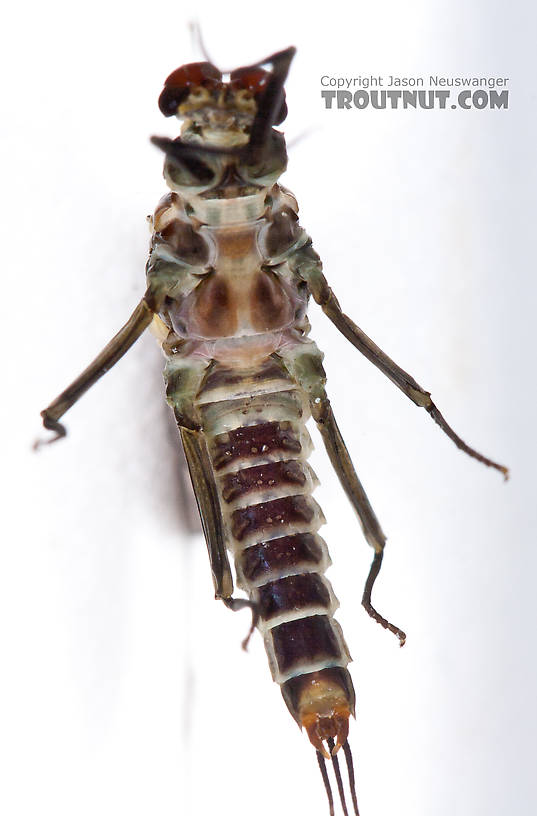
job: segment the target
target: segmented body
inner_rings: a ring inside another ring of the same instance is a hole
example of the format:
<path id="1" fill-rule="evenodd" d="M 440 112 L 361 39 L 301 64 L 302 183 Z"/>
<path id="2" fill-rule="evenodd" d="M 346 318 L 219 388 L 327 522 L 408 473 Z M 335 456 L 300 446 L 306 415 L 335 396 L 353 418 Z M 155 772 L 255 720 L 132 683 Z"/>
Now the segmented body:
<path id="1" fill-rule="evenodd" d="M 334 612 L 339 604 L 324 574 L 330 562 L 326 546 L 318 532 L 325 519 L 312 494 L 317 479 L 306 461 L 312 444 L 304 423 L 312 414 L 338 478 L 356 511 L 365 536 L 375 552 L 361 602 L 370 616 L 405 643 L 405 632 L 378 613 L 371 603 L 371 591 L 382 564 L 385 536 L 355 470 L 326 395 L 322 355 L 308 336 L 307 303 L 311 294 L 338 330 L 415 404 L 424 408 L 454 443 L 470 456 L 508 477 L 508 469 L 471 448 L 450 427 L 426 391 L 345 315 L 322 273 L 322 265 L 298 219 L 295 197 L 276 182 L 288 164 L 283 134 L 273 129 L 286 117 L 284 84 L 295 49 L 290 47 L 261 62 L 232 71 L 227 78 L 208 62 L 185 64 L 167 77 L 158 103 L 163 114 L 184 120 L 180 138 L 153 137 L 152 141 L 166 153 L 164 176 L 172 192 L 163 198 L 151 220 L 153 234 L 147 272 L 147 291 L 127 322 L 94 361 L 42 413 L 44 425 L 61 437 L 66 431 L 59 419 L 129 348 L 152 322 L 166 356 L 165 376 L 167 396 L 180 430 L 204 529 L 217 598 L 234 610 L 249 606 L 264 640 L 272 673 L 295 720 L 305 728 L 316 750 L 332 816 L 333 799 L 323 758 L 331 758 L 343 812 L 347 813 L 337 753 L 343 747 L 354 811 L 358 815 L 352 758 L 347 738 L 349 717 L 354 714 L 355 694 L 347 667 L 350 657 Z M 233 580 L 226 551 L 234 556 L 238 585 L 248 593 L 248 600 L 233 597 Z"/>
<path id="2" fill-rule="evenodd" d="M 238 584 L 254 603 L 274 680 L 280 684 L 288 708 L 301 725 L 317 725 L 320 715 L 334 716 L 334 695 L 344 716 L 334 732 L 343 744 L 348 716 L 354 709 L 354 693 L 347 667 L 350 657 L 339 625 L 333 617 L 339 603 L 324 573 L 330 562 L 325 542 L 317 533 L 325 518 L 311 494 L 318 482 L 307 460 L 312 444 L 305 424 L 310 415 L 311 390 L 324 380 L 319 349 L 308 339 L 307 298 L 302 280 L 293 269 L 293 262 L 306 251 L 311 253 L 308 235 L 298 226 L 296 201 L 289 192 L 275 184 L 270 190 L 235 198 L 205 200 L 189 198 L 188 207 L 177 192 L 164 197 L 154 214 L 152 250 L 147 272 L 150 280 L 165 277 L 169 294 L 160 316 L 166 361 L 167 396 L 180 426 L 202 430 L 206 442 L 228 549 L 234 557 Z M 309 376 L 304 360 L 317 362 Z M 169 282 L 174 273 L 179 284 L 175 291 Z M 292 372 L 301 371 L 301 383 Z"/>

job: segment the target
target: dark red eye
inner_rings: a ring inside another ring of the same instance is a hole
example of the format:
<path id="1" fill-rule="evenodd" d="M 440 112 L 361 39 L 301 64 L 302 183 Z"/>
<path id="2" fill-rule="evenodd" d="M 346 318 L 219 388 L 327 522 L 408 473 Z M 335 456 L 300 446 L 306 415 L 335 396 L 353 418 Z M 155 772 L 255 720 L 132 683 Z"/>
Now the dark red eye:
<path id="1" fill-rule="evenodd" d="M 234 89 L 246 89 L 252 92 L 256 96 L 264 90 L 270 77 L 270 73 L 262 69 L 246 67 L 234 70 L 230 75 L 230 83 Z"/>
<path id="2" fill-rule="evenodd" d="M 198 85 L 203 85 L 210 81 L 220 82 L 223 74 L 214 66 L 207 62 L 198 62 L 184 65 L 171 73 L 164 82 L 165 87 L 183 88 Z"/>
<path id="3" fill-rule="evenodd" d="M 272 73 L 259 68 L 246 67 L 237 69 L 230 74 L 230 84 L 232 88 L 248 90 L 253 94 L 256 101 L 259 101 L 267 86 Z M 285 100 L 285 91 L 283 91 L 283 99 L 281 107 L 277 116 L 273 124 L 278 125 L 282 123 L 287 115 L 287 106 Z"/>
<path id="4" fill-rule="evenodd" d="M 207 62 L 199 62 L 187 64 L 177 69 L 169 75 L 165 81 L 163 90 L 159 98 L 159 107 L 164 116 L 171 116 L 175 114 L 179 105 L 187 97 L 191 87 L 200 86 L 213 88 L 221 83 L 222 74 L 216 67 Z"/>

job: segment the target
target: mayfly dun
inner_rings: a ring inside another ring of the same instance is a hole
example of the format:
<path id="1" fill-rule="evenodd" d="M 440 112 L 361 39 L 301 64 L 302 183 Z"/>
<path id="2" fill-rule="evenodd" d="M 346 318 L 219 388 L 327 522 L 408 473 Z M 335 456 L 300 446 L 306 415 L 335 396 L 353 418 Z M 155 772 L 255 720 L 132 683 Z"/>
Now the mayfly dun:
<path id="1" fill-rule="evenodd" d="M 166 396 L 178 424 L 205 535 L 216 596 L 231 610 L 249 609 L 253 618 L 246 642 L 257 626 L 263 639 L 273 679 L 280 685 L 285 704 L 314 746 L 332 815 L 335 805 L 325 760 L 331 760 L 343 812 L 348 813 L 338 751 L 345 757 L 353 811 L 358 814 L 352 755 L 348 740 L 349 720 L 355 709 L 355 694 L 348 668 L 350 657 L 341 628 L 333 616 L 339 604 L 325 572 L 331 560 L 319 532 L 325 517 L 312 495 L 317 480 L 307 460 L 312 446 L 305 421 L 314 418 L 335 472 L 354 509 L 374 554 L 361 601 L 369 615 L 405 644 L 405 633 L 373 608 L 372 589 L 382 564 L 385 536 L 353 466 L 327 396 L 322 354 L 309 336 L 308 305 L 310 295 L 345 338 L 417 405 L 424 408 L 461 451 L 508 476 L 507 469 L 469 447 L 449 426 L 427 392 L 345 315 L 322 273 L 322 265 L 305 230 L 299 224 L 296 198 L 277 182 L 288 164 L 284 135 L 275 129 L 286 117 L 284 84 L 296 49 L 290 48 L 225 75 L 209 62 L 187 63 L 169 75 L 159 99 L 160 112 L 183 120 L 180 138 L 153 137 L 151 142 L 165 153 L 164 176 L 170 191 L 160 202 L 151 218 L 152 235 L 145 294 L 124 326 L 85 371 L 42 412 L 44 427 L 55 432 L 52 442 L 67 433 L 60 421 L 65 412 L 119 360 L 149 325 L 157 335 L 164 351 Z M 235 597 L 228 551 L 233 555 L 237 585 L 248 597 Z"/>

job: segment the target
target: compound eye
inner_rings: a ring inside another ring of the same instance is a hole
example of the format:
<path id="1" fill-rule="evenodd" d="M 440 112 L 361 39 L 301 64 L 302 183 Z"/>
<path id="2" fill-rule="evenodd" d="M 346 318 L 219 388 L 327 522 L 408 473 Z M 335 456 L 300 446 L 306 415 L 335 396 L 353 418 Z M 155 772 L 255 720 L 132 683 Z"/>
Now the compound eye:
<path id="1" fill-rule="evenodd" d="M 176 115 L 178 106 L 185 100 L 193 87 L 204 87 L 210 89 L 217 87 L 221 83 L 222 73 L 214 66 L 207 62 L 199 62 L 187 64 L 177 69 L 169 75 L 165 81 L 163 90 L 160 95 L 158 104 L 161 111 L 165 116 Z"/>
<path id="2" fill-rule="evenodd" d="M 209 62 L 198 62 L 184 65 L 172 72 L 165 81 L 164 86 L 166 87 L 179 89 L 195 85 L 216 84 L 222 81 L 222 72 Z"/>
<path id="3" fill-rule="evenodd" d="M 258 103 L 265 90 L 271 77 L 271 73 L 262 69 L 246 67 L 237 69 L 230 74 L 230 81 L 231 87 L 248 91 L 252 94 Z M 283 99 L 281 107 L 273 123 L 275 125 L 281 124 L 287 116 L 287 106 L 285 100 L 285 93 L 283 90 Z"/>
<path id="4" fill-rule="evenodd" d="M 270 77 L 270 73 L 262 69 L 246 67 L 234 70 L 230 75 L 231 84 L 234 88 L 248 90 L 255 96 L 263 92 L 267 85 Z"/>

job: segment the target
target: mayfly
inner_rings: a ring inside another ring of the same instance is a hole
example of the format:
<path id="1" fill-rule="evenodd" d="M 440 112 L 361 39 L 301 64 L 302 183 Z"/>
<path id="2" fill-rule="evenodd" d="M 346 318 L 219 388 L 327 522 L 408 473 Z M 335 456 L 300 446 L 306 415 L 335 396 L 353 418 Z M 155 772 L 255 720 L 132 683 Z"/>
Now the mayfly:
<path id="1" fill-rule="evenodd" d="M 317 480 L 307 461 L 312 444 L 304 423 L 313 415 L 334 469 L 359 518 L 365 538 L 375 551 L 361 602 L 371 617 L 405 643 L 405 633 L 372 607 L 372 589 L 382 563 L 385 537 L 353 466 L 327 396 L 322 354 L 309 336 L 307 308 L 310 295 L 340 332 L 412 401 L 424 409 L 463 452 L 508 476 L 508 469 L 473 450 L 450 428 L 428 393 L 345 315 L 327 282 L 309 236 L 299 224 L 296 198 L 277 182 L 288 164 L 284 136 L 276 128 L 286 117 L 284 84 L 296 49 L 290 48 L 225 75 L 208 61 L 183 65 L 168 76 L 158 102 L 162 114 L 184 120 L 179 138 L 152 137 L 152 142 L 165 153 L 164 176 L 170 190 L 151 217 L 152 237 L 147 272 L 147 290 L 129 320 L 87 369 L 42 412 L 44 426 L 56 434 L 51 442 L 67 433 L 59 420 L 78 399 L 121 358 L 150 324 L 158 335 L 166 360 L 164 372 L 167 399 L 178 425 L 203 526 L 217 598 L 232 610 L 251 609 L 252 623 L 245 645 L 256 626 L 262 635 L 272 674 L 295 721 L 306 731 L 316 752 L 332 815 L 334 803 L 325 761 L 331 759 L 343 812 L 347 813 L 338 750 L 345 755 L 354 813 L 358 814 L 352 757 L 348 739 L 349 719 L 355 710 L 355 694 L 348 668 L 350 655 L 334 613 L 339 603 L 325 574 L 330 562 L 325 541 L 317 534 L 325 519 L 312 494 Z M 235 598 L 228 549 L 234 557 L 237 584 L 249 597 Z"/>

